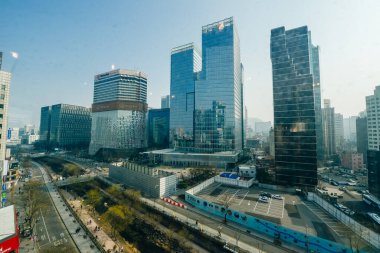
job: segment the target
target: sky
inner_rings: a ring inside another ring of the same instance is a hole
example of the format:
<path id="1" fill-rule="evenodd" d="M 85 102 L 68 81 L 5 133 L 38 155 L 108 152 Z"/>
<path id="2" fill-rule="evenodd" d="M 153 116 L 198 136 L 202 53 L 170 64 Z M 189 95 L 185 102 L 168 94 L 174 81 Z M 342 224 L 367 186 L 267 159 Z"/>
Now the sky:
<path id="1" fill-rule="evenodd" d="M 245 99 L 249 117 L 255 117 L 267 121 L 273 121 L 272 80 L 270 54 L 270 30 L 280 26 L 290 29 L 307 25 L 311 33 L 313 44 L 320 46 L 320 59 L 322 99 L 329 98 L 336 112 L 342 113 L 345 117 L 357 115 L 361 111 L 365 110 L 365 96 L 373 94 L 376 85 L 380 85 L 380 1 L 374 0 L 353 1 L 349 0 L 332 1 L 328 0 L 230 1 L 199 0 L 193 1 L 160 0 L 117 0 L 102 1 L 88 0 L 27 0 L 0 0 L 0 51 L 4 51 L 3 70 L 12 72 L 11 90 L 9 109 L 9 127 L 20 127 L 29 123 L 39 125 L 40 109 L 43 106 L 62 103 L 91 106 L 93 95 L 93 85 L 94 75 L 111 70 L 113 64 L 118 68 L 139 70 L 148 74 L 148 107 L 160 108 L 160 97 L 170 93 L 170 50 L 174 47 L 191 42 L 201 47 L 201 26 L 232 16 L 237 27 L 240 39 L 241 59 L 244 66 L 245 88 Z M 18 52 L 19 56 L 17 60 L 11 57 L 11 51 Z"/>

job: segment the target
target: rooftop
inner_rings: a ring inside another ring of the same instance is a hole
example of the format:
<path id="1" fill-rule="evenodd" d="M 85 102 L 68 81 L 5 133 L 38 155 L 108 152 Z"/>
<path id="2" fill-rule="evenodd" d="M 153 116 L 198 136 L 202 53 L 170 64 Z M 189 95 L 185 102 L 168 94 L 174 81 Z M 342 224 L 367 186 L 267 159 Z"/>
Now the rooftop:
<path id="1" fill-rule="evenodd" d="M 15 210 L 13 205 L 12 205 L 0 209 L 0 215 L 1 219 L 0 226 L 0 242 L 10 237 L 12 237 L 17 234 L 16 233 L 15 214 Z"/>
<path id="2" fill-rule="evenodd" d="M 136 76 L 140 76 L 146 79 L 147 77 L 148 76 L 144 73 L 140 71 L 133 70 L 117 69 L 118 70 L 114 70 L 103 73 L 96 75 L 95 76 L 95 80 L 97 80 L 101 79 L 105 77 L 117 75 L 123 75 Z"/>

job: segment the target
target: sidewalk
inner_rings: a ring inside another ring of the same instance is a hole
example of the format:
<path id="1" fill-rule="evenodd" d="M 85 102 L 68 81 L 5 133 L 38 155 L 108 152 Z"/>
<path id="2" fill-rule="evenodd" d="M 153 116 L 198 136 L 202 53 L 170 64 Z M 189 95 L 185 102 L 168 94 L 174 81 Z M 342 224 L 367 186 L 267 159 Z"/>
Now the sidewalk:
<path id="1" fill-rule="evenodd" d="M 95 245 L 87 235 L 83 234 L 83 228 L 81 231 L 81 237 L 75 234 L 77 228 L 80 226 L 77 220 L 73 216 L 70 212 L 68 208 L 64 203 L 60 196 L 55 187 L 51 182 L 45 169 L 39 164 L 33 162 L 40 170 L 42 174 L 49 193 L 58 212 L 63 222 L 75 243 L 81 253 L 100 253 L 99 249 Z"/>
<path id="2" fill-rule="evenodd" d="M 79 199 L 74 200 L 74 197 L 69 194 L 68 192 L 64 191 L 64 193 L 65 197 L 76 212 L 82 221 L 86 226 L 93 234 L 97 239 L 100 244 L 103 245 L 104 250 L 107 251 L 112 252 L 116 252 L 112 249 L 118 249 L 118 245 L 104 232 L 98 224 L 96 220 L 90 215 L 88 210 L 84 207 Z M 100 228 L 100 230 L 95 230 L 96 226 Z"/>

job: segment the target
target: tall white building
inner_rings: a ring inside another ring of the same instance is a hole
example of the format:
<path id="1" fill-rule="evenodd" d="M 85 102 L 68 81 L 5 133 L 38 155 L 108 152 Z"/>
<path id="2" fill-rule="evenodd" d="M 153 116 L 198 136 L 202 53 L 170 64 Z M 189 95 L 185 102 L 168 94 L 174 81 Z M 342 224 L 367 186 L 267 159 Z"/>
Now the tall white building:
<path id="1" fill-rule="evenodd" d="M 0 69 L 0 130 L 1 128 L 0 137 L 0 161 L 4 160 L 5 159 L 6 149 L 7 133 L 8 127 L 7 129 L 8 115 L 8 109 L 9 97 L 10 89 L 11 73 L 4 71 Z"/>
<path id="2" fill-rule="evenodd" d="M 376 86 L 374 93 L 374 95 L 366 96 L 366 102 L 367 118 L 368 140 L 368 150 L 371 150 L 380 151 L 380 86 Z"/>
<path id="3" fill-rule="evenodd" d="M 357 116 L 351 116 L 347 118 L 345 118 L 343 119 L 344 129 L 344 136 L 345 140 L 349 141 L 356 142 L 356 122 Z"/>
<path id="4" fill-rule="evenodd" d="M 335 142 L 336 148 L 337 150 L 341 150 L 344 142 L 344 128 L 343 119 L 343 115 L 339 113 L 335 113 Z"/>
<path id="5" fill-rule="evenodd" d="M 145 74 L 139 71 L 123 70 L 119 69 L 101 74 L 95 76 L 94 85 L 94 97 L 92 107 L 92 115 L 91 140 L 89 150 L 89 154 L 94 155 L 101 149 L 105 150 L 122 151 L 147 147 L 146 117 L 147 107 L 147 78 Z"/>

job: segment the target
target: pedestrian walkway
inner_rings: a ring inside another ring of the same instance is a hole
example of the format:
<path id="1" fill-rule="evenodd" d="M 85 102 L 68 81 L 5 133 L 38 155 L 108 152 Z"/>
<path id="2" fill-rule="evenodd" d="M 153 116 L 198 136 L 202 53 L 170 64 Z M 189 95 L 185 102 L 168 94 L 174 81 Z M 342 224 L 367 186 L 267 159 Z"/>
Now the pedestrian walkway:
<path id="1" fill-rule="evenodd" d="M 81 253 L 99 253 L 100 251 L 91 240 L 87 235 L 82 232 L 81 236 L 76 235 L 76 231 L 80 226 L 77 220 L 73 216 L 66 205 L 61 198 L 55 187 L 50 180 L 48 175 L 44 168 L 40 164 L 33 162 L 40 170 L 43 176 L 44 181 L 47 187 L 48 191 L 59 214 L 68 231 L 72 235 L 72 238 Z"/>
<path id="2" fill-rule="evenodd" d="M 84 206 L 82 204 L 81 200 L 77 199 L 76 199 L 68 193 L 64 191 L 65 199 L 69 199 L 69 203 L 74 209 L 82 221 L 86 226 L 93 234 L 97 239 L 100 244 L 102 245 L 104 250 L 108 252 L 113 252 L 122 250 L 122 247 L 119 247 L 103 230 L 98 224 L 96 220 L 90 215 L 90 211 Z"/>

